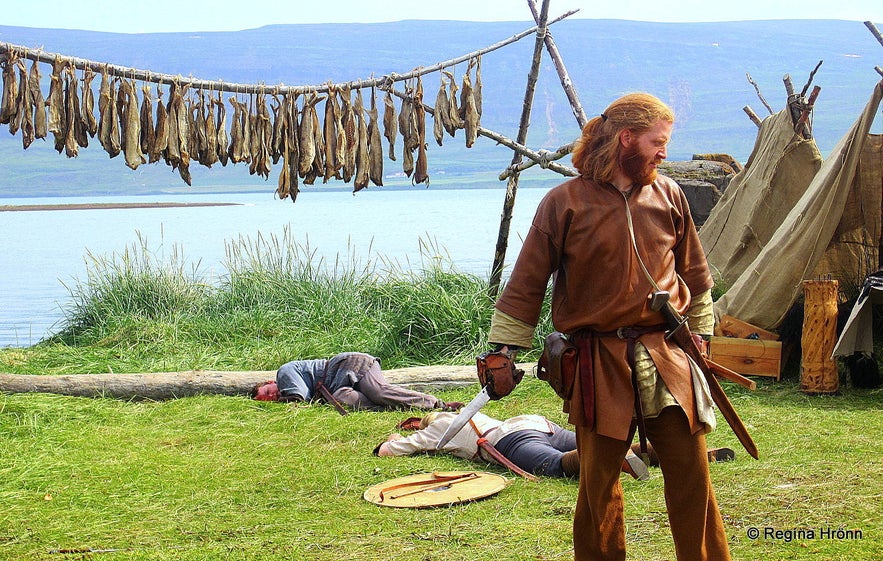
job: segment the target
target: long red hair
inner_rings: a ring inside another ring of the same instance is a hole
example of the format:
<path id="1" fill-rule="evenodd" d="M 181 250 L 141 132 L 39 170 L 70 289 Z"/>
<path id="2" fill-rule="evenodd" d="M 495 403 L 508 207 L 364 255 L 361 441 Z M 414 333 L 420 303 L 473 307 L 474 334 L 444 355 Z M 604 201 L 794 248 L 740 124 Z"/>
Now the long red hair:
<path id="1" fill-rule="evenodd" d="M 653 95 L 645 93 L 630 93 L 616 100 L 599 116 L 593 118 L 586 123 L 582 130 L 580 138 L 576 141 L 572 156 L 573 165 L 582 176 L 598 182 L 608 182 L 612 180 L 619 165 L 621 145 L 619 141 L 620 133 L 627 129 L 637 134 L 644 133 L 660 120 L 674 123 L 674 114 L 670 107 Z"/>

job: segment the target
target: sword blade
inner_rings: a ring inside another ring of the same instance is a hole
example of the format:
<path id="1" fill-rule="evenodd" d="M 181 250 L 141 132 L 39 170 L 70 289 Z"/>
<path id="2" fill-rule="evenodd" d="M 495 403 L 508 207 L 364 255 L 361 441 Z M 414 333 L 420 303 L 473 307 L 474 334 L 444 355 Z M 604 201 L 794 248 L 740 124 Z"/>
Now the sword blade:
<path id="1" fill-rule="evenodd" d="M 480 409 L 490 401 L 490 397 L 485 386 L 481 391 L 465 406 L 464 406 L 453 420 L 437 443 L 435 449 L 440 450 L 459 432 Z"/>

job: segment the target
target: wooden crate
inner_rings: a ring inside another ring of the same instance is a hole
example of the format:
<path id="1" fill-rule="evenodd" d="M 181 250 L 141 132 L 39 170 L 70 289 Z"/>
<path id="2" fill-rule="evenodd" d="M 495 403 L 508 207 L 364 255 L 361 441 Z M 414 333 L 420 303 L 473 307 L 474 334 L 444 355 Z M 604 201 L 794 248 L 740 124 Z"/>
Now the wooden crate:
<path id="1" fill-rule="evenodd" d="M 773 377 L 780 380 L 782 343 L 778 341 L 760 340 L 713 336 L 710 341 L 709 356 L 712 360 L 740 374 Z"/>
<path id="2" fill-rule="evenodd" d="M 715 326 L 715 335 L 726 337 L 746 338 L 750 335 L 756 335 L 762 340 L 767 340 L 774 341 L 779 339 L 778 334 L 763 329 L 725 314 Z"/>

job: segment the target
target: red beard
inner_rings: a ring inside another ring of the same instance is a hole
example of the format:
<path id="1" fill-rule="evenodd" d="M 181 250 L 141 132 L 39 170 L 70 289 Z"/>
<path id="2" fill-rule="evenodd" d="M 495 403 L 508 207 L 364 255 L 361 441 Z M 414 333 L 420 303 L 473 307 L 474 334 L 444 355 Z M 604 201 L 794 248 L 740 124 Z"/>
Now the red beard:
<path id="1" fill-rule="evenodd" d="M 641 156 L 635 146 L 625 147 L 620 157 L 620 165 L 623 172 L 633 183 L 633 185 L 638 186 L 649 185 L 658 177 L 657 168 L 651 164 L 657 163 L 654 158 L 645 158 Z"/>

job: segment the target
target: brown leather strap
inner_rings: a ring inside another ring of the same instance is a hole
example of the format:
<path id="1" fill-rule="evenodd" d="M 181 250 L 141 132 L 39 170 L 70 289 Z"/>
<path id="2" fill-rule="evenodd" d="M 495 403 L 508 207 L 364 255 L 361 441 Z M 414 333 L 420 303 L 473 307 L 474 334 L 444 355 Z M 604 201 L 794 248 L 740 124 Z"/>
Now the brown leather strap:
<path id="1" fill-rule="evenodd" d="M 515 473 L 531 481 L 538 481 L 537 477 L 527 472 L 519 467 L 497 450 L 481 433 L 473 419 L 470 419 L 469 422 L 478 437 L 477 443 L 478 447 L 488 453 L 494 460 L 503 465 Z"/>
<path id="2" fill-rule="evenodd" d="M 347 416 L 348 412 L 325 386 L 322 380 L 318 380 L 315 384 L 316 389 L 327 403 L 331 404 L 342 416 Z"/>

